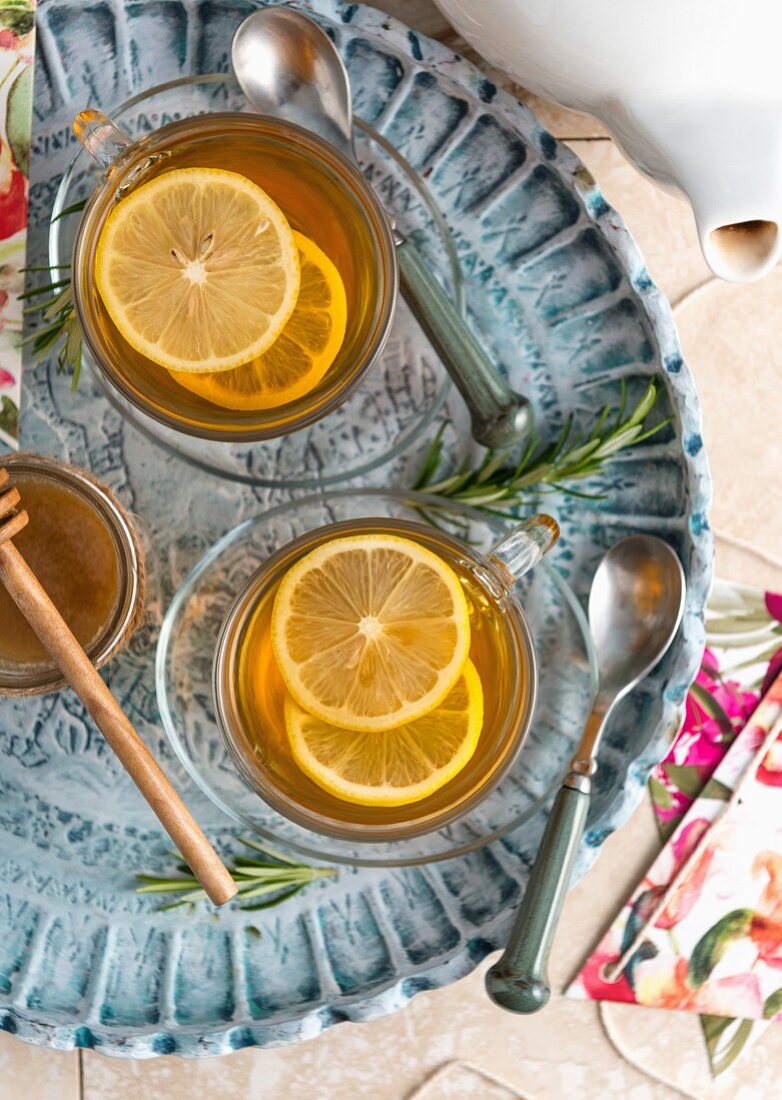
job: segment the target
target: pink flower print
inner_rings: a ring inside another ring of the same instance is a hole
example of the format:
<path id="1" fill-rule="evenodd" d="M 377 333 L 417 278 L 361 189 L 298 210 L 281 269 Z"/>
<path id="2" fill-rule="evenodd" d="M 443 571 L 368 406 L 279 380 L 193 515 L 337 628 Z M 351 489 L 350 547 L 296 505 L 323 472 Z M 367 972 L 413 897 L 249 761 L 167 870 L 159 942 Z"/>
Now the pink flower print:
<path id="1" fill-rule="evenodd" d="M 706 649 L 695 683 L 696 688 L 688 695 L 686 717 L 683 729 L 699 735 L 693 743 L 693 750 L 686 762 L 710 766 L 709 775 L 715 762 L 724 755 L 725 745 L 731 742 L 736 733 L 745 723 L 757 705 L 758 697 L 756 693 L 744 690 L 738 682 L 720 679 L 717 658 L 711 650 Z M 705 689 L 716 706 L 709 707 L 701 689 Z"/>
<path id="2" fill-rule="evenodd" d="M 674 838 L 671 843 L 671 849 L 675 858 L 677 868 L 682 865 L 696 847 L 704 834 L 710 826 L 709 820 L 705 818 L 697 818 L 687 824 Z"/>
<path id="3" fill-rule="evenodd" d="M 585 965 L 579 977 L 590 999 L 597 1000 L 607 999 L 627 1003 L 635 1003 L 636 999 L 633 989 L 626 977 L 625 971 L 616 982 L 607 983 L 603 977 L 604 967 L 616 961 L 619 952 L 603 949 L 601 945 L 592 955 Z"/>
<path id="4" fill-rule="evenodd" d="M 782 969 L 782 924 L 760 915 L 755 915 L 752 920 L 749 932 L 750 939 L 757 950 L 758 960 L 775 969 Z"/>
<path id="5" fill-rule="evenodd" d="M 0 388 L 12 386 L 15 384 L 15 378 L 13 374 L 6 369 L 0 367 Z"/>
<path id="6" fill-rule="evenodd" d="M 756 960 L 776 969 L 782 969 L 782 856 L 772 850 L 763 850 L 755 858 L 752 865 L 752 877 L 766 876 L 766 881 L 755 909 L 736 909 L 724 915 L 707 931 L 693 950 L 689 967 L 691 985 L 699 987 L 710 981 L 710 975 L 731 942 L 748 938 L 756 951 Z M 746 1014 L 737 1009 L 729 1014 L 737 1016 Z M 710 1008 L 706 1010 L 719 1013 L 719 1009 Z"/>
<path id="7" fill-rule="evenodd" d="M 782 624 L 782 594 L 776 593 L 766 592 L 764 598 L 766 609 L 771 617 Z"/>
<path id="8" fill-rule="evenodd" d="M 755 878 L 765 873 L 767 881 L 759 900 L 757 908 L 762 915 L 782 923 L 782 855 L 772 850 L 763 850 L 755 857 L 752 867 L 752 873 Z"/>
<path id="9" fill-rule="evenodd" d="M 657 815 L 661 822 L 671 827 L 685 814 L 723 757 L 726 751 L 757 705 L 758 697 L 754 692 L 744 691 L 738 682 L 720 679 L 716 655 L 707 647 L 694 685 L 686 699 L 683 727 L 663 762 L 653 770 L 651 788 Z"/>
<path id="10" fill-rule="evenodd" d="M 694 1005 L 700 1013 L 720 1015 L 736 1018 L 755 1019 L 762 1018 L 763 1002 L 759 977 L 755 973 L 745 972 L 712 981 L 697 991 L 694 1000 Z"/>

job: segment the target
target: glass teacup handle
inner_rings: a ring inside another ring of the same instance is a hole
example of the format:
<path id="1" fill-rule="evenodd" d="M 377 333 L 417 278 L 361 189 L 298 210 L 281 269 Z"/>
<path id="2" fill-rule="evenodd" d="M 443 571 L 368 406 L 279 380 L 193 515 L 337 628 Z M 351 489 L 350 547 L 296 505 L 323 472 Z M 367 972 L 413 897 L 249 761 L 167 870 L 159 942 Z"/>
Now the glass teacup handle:
<path id="1" fill-rule="evenodd" d="M 108 168 L 133 144 L 132 138 L 103 113 L 94 109 L 85 109 L 76 116 L 73 123 L 74 133 L 80 143 L 90 155 L 102 166 Z"/>
<path id="2" fill-rule="evenodd" d="M 442 289 L 419 251 L 411 241 L 402 239 L 398 246 L 401 290 L 416 319 L 444 364 L 467 406 L 471 417 L 472 436 L 483 446 L 498 449 L 512 446 L 529 434 L 533 425 L 532 409 L 527 399 L 513 390 L 486 354 L 460 314 Z"/>
<path id="3" fill-rule="evenodd" d="M 123 156 L 135 143 L 133 138 L 107 116 L 99 110 L 88 108 L 78 113 L 74 120 L 73 126 L 74 133 L 80 143 L 94 160 L 100 165 L 110 171 L 121 161 Z M 117 191 L 116 200 L 122 198 L 139 180 L 150 167 L 170 154 L 163 152 L 149 155 L 134 166 Z"/>
<path id="4" fill-rule="evenodd" d="M 531 517 L 516 527 L 504 538 L 490 549 L 486 554 L 507 586 L 511 586 L 536 565 L 558 540 L 560 531 L 559 526 L 554 518 L 546 514 L 538 514 Z"/>

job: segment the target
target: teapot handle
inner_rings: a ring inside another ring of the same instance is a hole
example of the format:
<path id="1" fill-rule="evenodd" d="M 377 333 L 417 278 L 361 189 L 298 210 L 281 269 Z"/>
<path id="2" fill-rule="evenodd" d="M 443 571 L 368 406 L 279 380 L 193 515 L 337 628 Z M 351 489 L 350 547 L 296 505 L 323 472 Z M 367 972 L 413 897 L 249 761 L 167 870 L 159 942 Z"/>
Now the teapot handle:
<path id="1" fill-rule="evenodd" d="M 89 108 L 82 111 L 75 117 L 73 124 L 74 133 L 80 143 L 101 166 L 108 168 L 133 144 L 133 139 L 107 116 L 98 110 Z"/>

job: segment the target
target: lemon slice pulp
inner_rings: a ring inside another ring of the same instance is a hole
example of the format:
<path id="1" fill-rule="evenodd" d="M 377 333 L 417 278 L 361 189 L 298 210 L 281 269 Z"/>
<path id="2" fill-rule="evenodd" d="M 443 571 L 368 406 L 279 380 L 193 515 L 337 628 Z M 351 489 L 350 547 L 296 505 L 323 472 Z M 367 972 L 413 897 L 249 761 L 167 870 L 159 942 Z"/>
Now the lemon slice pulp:
<path id="1" fill-rule="evenodd" d="M 292 232 L 281 210 L 259 186 L 237 173 L 217 169 L 189 168 L 170 171 L 136 188 L 116 205 L 103 227 L 96 252 L 95 277 L 104 305 L 120 333 L 134 349 L 161 366 L 182 372 L 222 370 L 235 367 L 263 353 L 277 339 L 295 305 L 299 289 L 299 260 Z"/>
<path id="2" fill-rule="evenodd" d="M 483 722 L 483 695 L 480 677 L 469 659 L 456 683 L 441 705 L 426 715 L 387 731 L 363 733 L 330 725 L 307 713 L 288 695 L 285 706 L 285 722 L 293 756 L 300 768 L 319 786 L 344 801 L 367 806 L 401 806 L 417 802 L 433 794 L 456 776 L 467 764 L 476 750 Z"/>
<path id="3" fill-rule="evenodd" d="M 470 625 L 467 601 L 456 573 L 439 556 L 411 539 L 389 534 L 371 534 L 334 539 L 321 545 L 294 564 L 283 579 L 275 597 L 272 615 L 272 642 L 279 669 L 290 695 L 309 713 L 330 724 L 358 731 L 385 730 L 420 717 L 438 706 L 455 685 L 470 652 Z"/>
<path id="4" fill-rule="evenodd" d="M 336 358 L 344 339 L 347 316 L 347 305 L 344 285 L 336 266 L 314 242 L 297 231 L 293 231 L 300 261 L 300 288 L 295 307 L 282 332 L 268 350 L 248 363 L 230 370 L 211 373 L 170 372 L 179 384 L 218 406 L 236 410 L 257 410 L 279 407 L 305 395 L 319 383 Z"/>

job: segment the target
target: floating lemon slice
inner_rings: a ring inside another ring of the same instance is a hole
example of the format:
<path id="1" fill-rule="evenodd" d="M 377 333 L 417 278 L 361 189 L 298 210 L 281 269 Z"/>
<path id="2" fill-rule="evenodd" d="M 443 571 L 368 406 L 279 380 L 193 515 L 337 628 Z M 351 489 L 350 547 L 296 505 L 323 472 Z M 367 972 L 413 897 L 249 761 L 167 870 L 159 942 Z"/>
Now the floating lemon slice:
<path id="1" fill-rule="evenodd" d="M 481 682 L 473 663 L 468 660 L 454 687 L 440 706 L 421 718 L 384 732 L 363 733 L 332 726 L 307 713 L 288 695 L 285 706 L 285 722 L 293 756 L 301 769 L 319 786 L 342 800 L 368 806 L 404 806 L 430 796 L 451 780 L 464 768 L 475 752 L 483 725 L 483 695 Z"/>
<path id="2" fill-rule="evenodd" d="M 170 171 L 137 188 L 119 202 L 104 225 L 97 248 L 95 272 L 97 286 L 110 317 L 128 343 L 146 357 L 173 371 L 214 371 L 236 367 L 265 352 L 278 337 L 293 310 L 299 290 L 299 263 L 293 234 L 282 212 L 262 189 L 240 174 L 216 169 L 192 168 Z"/>
<path id="3" fill-rule="evenodd" d="M 335 539 L 318 547 L 291 567 L 276 593 L 272 617 L 272 642 L 279 669 L 290 693 L 303 709 L 328 723 L 357 731 L 386 730 L 423 716 L 440 704 L 456 683 L 470 652 L 469 608 L 457 575 L 437 555 L 408 538 L 381 534 Z"/>
<path id="4" fill-rule="evenodd" d="M 279 407 L 305 395 L 319 383 L 336 358 L 344 339 L 347 316 L 347 305 L 344 285 L 336 266 L 313 241 L 294 230 L 293 235 L 299 253 L 300 271 L 300 289 L 294 310 L 278 338 L 266 352 L 240 367 L 214 373 L 192 373 L 170 372 L 179 384 L 218 406 L 236 410 L 257 410 Z"/>

